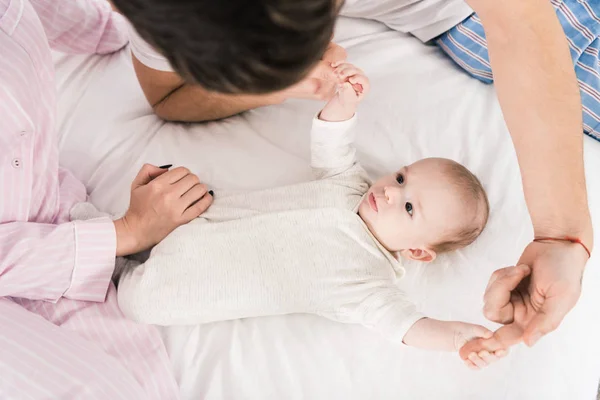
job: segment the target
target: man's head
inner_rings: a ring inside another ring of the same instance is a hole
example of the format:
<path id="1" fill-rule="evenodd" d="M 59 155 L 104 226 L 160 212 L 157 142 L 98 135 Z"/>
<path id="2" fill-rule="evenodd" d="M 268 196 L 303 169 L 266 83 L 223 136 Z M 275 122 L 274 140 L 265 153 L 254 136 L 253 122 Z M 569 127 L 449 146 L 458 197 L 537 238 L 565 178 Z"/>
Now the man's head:
<path id="1" fill-rule="evenodd" d="M 175 70 L 187 80 L 210 90 L 226 93 L 266 93 L 280 90 L 299 82 L 320 59 L 332 37 L 338 7 L 334 0 L 117 0 L 111 0 L 115 7 L 127 17 L 142 37 L 164 54 Z"/>
<path id="2" fill-rule="evenodd" d="M 478 179 L 463 166 L 451 160 L 439 158 L 427 158 L 403 168 L 396 173 L 383 177 L 374 183 L 359 206 L 359 214 L 376 238 L 390 251 L 399 251 L 404 257 L 422 261 L 432 261 L 438 254 L 455 250 L 467 246 L 477 238 L 487 223 L 489 208 L 487 196 Z"/>

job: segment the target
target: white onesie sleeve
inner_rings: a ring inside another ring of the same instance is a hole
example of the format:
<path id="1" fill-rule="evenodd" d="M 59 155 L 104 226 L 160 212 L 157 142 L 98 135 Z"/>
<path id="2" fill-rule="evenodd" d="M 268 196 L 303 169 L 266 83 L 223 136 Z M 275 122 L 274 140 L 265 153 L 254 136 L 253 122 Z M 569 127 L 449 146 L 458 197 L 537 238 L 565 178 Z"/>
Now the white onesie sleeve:
<path id="1" fill-rule="evenodd" d="M 357 300 L 341 306 L 331 314 L 325 312 L 322 316 L 342 322 L 351 323 L 358 323 L 381 334 L 385 338 L 395 343 L 400 344 L 409 329 L 419 320 L 426 317 L 422 313 L 418 312 L 415 305 L 409 300 L 407 295 L 391 282 L 379 285 L 375 287 L 370 287 L 359 297 L 360 288 L 353 286 L 351 291 L 353 296 L 357 296 Z"/>
<path id="2" fill-rule="evenodd" d="M 355 147 L 353 146 L 355 136 L 353 127 L 356 125 L 356 114 L 351 119 L 339 122 L 330 122 L 321 120 L 316 117 L 314 118 L 311 133 L 311 165 L 316 179 L 326 179 L 345 172 L 357 164 Z"/>

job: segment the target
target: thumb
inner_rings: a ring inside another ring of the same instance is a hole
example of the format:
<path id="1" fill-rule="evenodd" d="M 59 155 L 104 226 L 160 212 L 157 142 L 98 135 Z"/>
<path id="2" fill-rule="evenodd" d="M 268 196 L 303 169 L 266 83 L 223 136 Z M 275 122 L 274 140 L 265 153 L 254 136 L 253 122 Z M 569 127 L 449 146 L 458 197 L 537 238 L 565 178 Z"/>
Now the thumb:
<path id="1" fill-rule="evenodd" d="M 555 330 L 560 324 L 565 316 L 571 308 L 570 303 L 563 298 L 559 297 L 546 298 L 541 308 L 527 326 L 524 335 L 523 334 L 525 343 L 530 347 L 534 346 L 543 336 Z"/>
<path id="2" fill-rule="evenodd" d="M 335 74 L 335 70 L 330 64 L 326 62 L 320 61 L 315 68 L 311 71 L 310 76 L 311 77 L 323 80 L 337 81 L 338 79 L 337 75 Z"/>
<path id="3" fill-rule="evenodd" d="M 483 326 L 479 325 L 473 325 L 472 333 L 473 337 L 478 338 L 490 339 L 493 335 L 493 332 L 487 328 Z"/>
<path id="4" fill-rule="evenodd" d="M 523 329 L 516 323 L 506 325 L 502 326 L 494 333 L 494 345 L 491 351 L 496 351 L 502 349 L 506 349 L 517 344 L 521 342 L 523 338 Z"/>
<path id="5" fill-rule="evenodd" d="M 132 183 L 132 188 L 136 188 L 147 184 L 159 176 L 167 172 L 170 166 L 159 167 L 149 164 L 144 164 L 134 179 Z"/>

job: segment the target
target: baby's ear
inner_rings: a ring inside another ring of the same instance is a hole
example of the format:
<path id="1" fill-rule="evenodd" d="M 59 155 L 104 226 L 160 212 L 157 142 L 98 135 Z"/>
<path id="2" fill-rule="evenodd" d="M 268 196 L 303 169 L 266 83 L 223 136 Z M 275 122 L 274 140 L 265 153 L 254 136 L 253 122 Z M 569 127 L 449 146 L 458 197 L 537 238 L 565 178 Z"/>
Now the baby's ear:
<path id="1" fill-rule="evenodd" d="M 424 248 L 422 249 L 408 249 L 400 251 L 400 254 L 404 257 L 408 259 L 423 262 L 430 262 L 436 259 L 436 253 L 432 250 Z"/>

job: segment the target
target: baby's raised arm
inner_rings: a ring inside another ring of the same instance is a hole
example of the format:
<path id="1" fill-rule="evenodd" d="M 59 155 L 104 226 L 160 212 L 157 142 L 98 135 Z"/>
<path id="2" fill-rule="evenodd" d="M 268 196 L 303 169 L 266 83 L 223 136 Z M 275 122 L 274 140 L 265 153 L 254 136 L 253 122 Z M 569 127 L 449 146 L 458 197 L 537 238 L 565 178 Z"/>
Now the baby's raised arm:
<path id="1" fill-rule="evenodd" d="M 356 123 L 356 109 L 358 104 L 368 91 L 368 80 L 361 71 L 349 64 L 342 64 L 337 66 L 335 71 L 345 83 L 341 85 L 336 93 L 329 101 L 313 122 L 311 137 L 311 164 L 316 179 L 327 179 L 344 173 L 356 165 L 356 151 L 353 145 L 355 137 L 354 127 Z"/>

